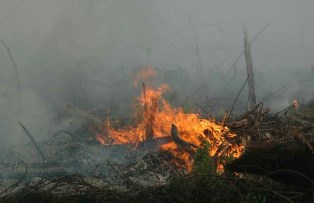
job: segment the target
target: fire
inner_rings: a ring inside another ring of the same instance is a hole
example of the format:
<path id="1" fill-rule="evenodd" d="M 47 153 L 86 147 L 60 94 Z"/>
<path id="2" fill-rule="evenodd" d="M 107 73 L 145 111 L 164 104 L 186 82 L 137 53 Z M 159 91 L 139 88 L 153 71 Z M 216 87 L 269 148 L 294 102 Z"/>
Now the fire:
<path id="1" fill-rule="evenodd" d="M 141 96 L 137 99 L 137 103 L 141 106 L 141 110 L 137 116 L 139 121 L 136 126 L 127 126 L 120 129 L 115 129 L 113 128 L 109 119 L 105 122 L 107 133 L 107 135 L 101 134 L 97 134 L 97 139 L 100 143 L 105 144 L 105 137 L 110 137 L 112 144 L 138 144 L 146 140 L 164 137 L 169 137 L 171 134 L 171 128 L 173 123 L 178 129 L 180 138 L 184 141 L 192 146 L 197 147 L 201 145 L 202 141 L 207 140 L 210 144 L 209 156 L 217 158 L 217 170 L 222 171 L 222 163 L 218 159 L 223 156 L 232 156 L 236 158 L 240 156 L 243 150 L 243 146 L 228 142 L 228 139 L 233 139 L 236 135 L 230 132 L 228 128 L 221 123 L 211 120 L 200 118 L 200 115 L 193 113 L 185 113 L 183 109 L 179 107 L 177 108 L 172 107 L 161 95 L 170 88 L 165 84 L 161 85 L 159 88 L 155 89 L 147 87 L 143 83 L 143 90 Z M 192 155 L 183 149 L 176 143 L 173 141 L 169 143 L 161 146 L 161 150 L 166 150 L 171 152 L 174 156 L 183 161 L 186 168 L 190 171 L 192 167 L 193 161 Z"/>

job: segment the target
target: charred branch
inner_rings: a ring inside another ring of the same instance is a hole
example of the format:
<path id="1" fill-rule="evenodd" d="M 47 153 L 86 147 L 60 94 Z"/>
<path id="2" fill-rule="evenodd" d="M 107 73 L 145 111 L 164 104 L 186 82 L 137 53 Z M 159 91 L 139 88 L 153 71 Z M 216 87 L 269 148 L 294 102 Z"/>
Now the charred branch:
<path id="1" fill-rule="evenodd" d="M 34 146 L 35 147 L 43 162 L 46 161 L 45 155 L 44 154 L 33 137 L 26 128 L 21 122 L 18 122 L 18 123 L 22 128 L 31 141 Z"/>
<path id="2" fill-rule="evenodd" d="M 179 132 L 177 127 L 173 124 L 172 125 L 171 132 L 172 140 L 180 147 L 185 151 L 187 152 L 193 156 L 195 153 L 195 149 L 197 147 L 187 142 L 180 138 Z"/>

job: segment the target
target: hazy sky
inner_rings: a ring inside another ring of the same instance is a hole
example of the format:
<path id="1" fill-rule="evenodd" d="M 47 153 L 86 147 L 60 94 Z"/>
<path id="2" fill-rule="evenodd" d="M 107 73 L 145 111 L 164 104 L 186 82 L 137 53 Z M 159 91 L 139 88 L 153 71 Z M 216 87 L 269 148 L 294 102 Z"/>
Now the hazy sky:
<path id="1" fill-rule="evenodd" d="M 4 46 L 0 43 L 0 108 L 5 110 L 0 111 L 0 118 L 3 124 L 0 125 L 1 134 L 7 133 L 12 126 L 16 126 L 16 120 L 23 121 L 40 134 L 52 125 L 52 105 L 70 97 L 76 98 L 77 94 L 83 94 L 90 99 L 91 106 L 101 107 L 104 102 L 129 102 L 125 97 L 129 98 L 130 91 L 122 91 L 126 87 L 123 71 L 132 70 L 136 67 L 150 64 L 159 69 L 169 69 L 180 67 L 189 70 L 196 70 L 198 62 L 203 70 L 218 69 L 224 71 L 228 71 L 243 49 L 243 23 L 248 27 L 251 38 L 270 22 L 267 28 L 252 45 L 255 72 L 275 77 L 273 73 L 288 70 L 309 70 L 314 63 L 314 0 L 180 0 L 0 0 L 0 37 L 9 47 L 17 65 L 23 89 L 23 115 L 14 112 L 17 106 L 16 80 L 9 56 Z M 269 81 L 263 81 L 261 87 L 270 88 L 274 78 L 266 77 Z M 239 70 L 244 67 L 243 56 L 238 64 Z M 195 55 L 198 46 L 200 56 Z M 215 79 L 206 74 L 208 80 Z M 218 82 L 210 85 L 222 86 Z M 121 72 L 121 76 L 113 71 Z"/>
<path id="2" fill-rule="evenodd" d="M 307 67 L 314 63 L 314 41 L 312 37 L 314 33 L 314 2 L 310 0 L 240 0 L 234 1 L 216 0 L 94 0 L 0 0 L 0 36 L 7 42 L 20 66 L 31 66 L 38 55 L 49 56 L 50 60 L 55 60 L 52 55 L 58 56 L 64 54 L 74 58 L 83 56 L 99 63 L 105 63 L 103 58 L 111 58 L 106 60 L 107 64 L 145 63 L 147 59 L 146 49 L 151 49 L 151 62 L 157 65 L 178 64 L 186 66 L 193 66 L 192 62 L 195 57 L 194 42 L 195 37 L 199 47 L 204 67 L 223 64 L 221 68 L 228 68 L 242 50 L 243 44 L 243 38 L 242 23 L 246 24 L 252 37 L 268 23 L 271 23 L 253 46 L 255 67 L 262 69 Z M 0 49 L 2 60 L 5 53 Z"/>

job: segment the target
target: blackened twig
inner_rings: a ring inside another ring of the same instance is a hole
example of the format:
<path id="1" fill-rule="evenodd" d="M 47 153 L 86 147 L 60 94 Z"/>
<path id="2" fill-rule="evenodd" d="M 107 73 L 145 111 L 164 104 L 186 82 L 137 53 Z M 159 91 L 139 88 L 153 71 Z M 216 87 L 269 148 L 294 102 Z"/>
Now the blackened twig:
<path id="1" fill-rule="evenodd" d="M 37 144 L 34 138 L 33 137 L 26 128 L 21 122 L 18 122 L 18 123 L 22 128 L 26 134 L 27 134 L 31 141 L 34 145 L 37 150 L 37 151 L 41 157 L 43 162 L 44 161 L 46 160 L 46 159 L 43 152 L 42 151 Z"/>
<path id="2" fill-rule="evenodd" d="M 247 78 L 243 85 L 238 93 L 234 102 L 230 111 L 229 115 L 226 120 L 226 123 L 228 121 L 231 115 L 234 108 L 236 101 L 237 103 L 238 98 L 246 84 L 248 80 L 249 76 L 247 76 Z"/>

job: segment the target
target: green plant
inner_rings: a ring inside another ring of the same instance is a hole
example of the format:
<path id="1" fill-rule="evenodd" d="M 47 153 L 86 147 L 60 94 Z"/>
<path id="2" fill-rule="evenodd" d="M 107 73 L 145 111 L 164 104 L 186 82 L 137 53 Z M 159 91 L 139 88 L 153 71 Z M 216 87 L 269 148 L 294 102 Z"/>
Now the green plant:
<path id="1" fill-rule="evenodd" d="M 193 168 L 192 172 L 198 175 L 204 175 L 211 174 L 215 174 L 217 166 L 214 160 L 209 155 L 210 143 L 206 140 L 204 140 L 201 144 L 199 148 L 197 149 L 194 157 L 194 161 Z"/>

